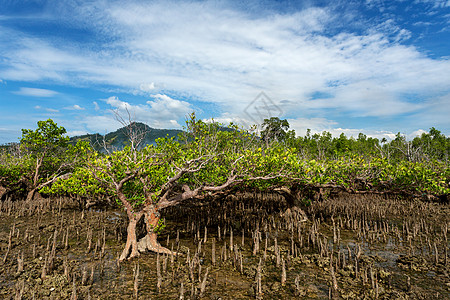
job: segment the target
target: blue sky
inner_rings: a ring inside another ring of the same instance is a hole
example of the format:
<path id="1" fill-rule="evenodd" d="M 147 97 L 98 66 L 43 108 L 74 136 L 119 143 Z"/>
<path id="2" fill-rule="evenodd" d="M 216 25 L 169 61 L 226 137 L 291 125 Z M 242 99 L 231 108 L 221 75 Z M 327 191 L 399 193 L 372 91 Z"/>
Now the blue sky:
<path id="1" fill-rule="evenodd" d="M 22 128 L 36 128 L 36 121 L 51 118 L 67 129 L 70 135 L 99 132 L 103 134 L 121 127 L 111 110 L 124 114 L 128 108 L 134 119 L 156 128 L 181 128 L 187 114 L 193 111 L 201 118 L 236 123 L 248 126 L 272 114 L 287 119 L 300 136 L 309 128 L 314 132 L 326 130 L 337 134 L 357 135 L 360 131 L 377 138 L 390 137 L 399 132 L 411 137 L 433 126 L 450 136 L 450 0 L 282 1 L 195 1 L 26 1 L 0 0 L 0 143 L 17 141 Z M 265 99 L 257 98 L 263 91 Z"/>

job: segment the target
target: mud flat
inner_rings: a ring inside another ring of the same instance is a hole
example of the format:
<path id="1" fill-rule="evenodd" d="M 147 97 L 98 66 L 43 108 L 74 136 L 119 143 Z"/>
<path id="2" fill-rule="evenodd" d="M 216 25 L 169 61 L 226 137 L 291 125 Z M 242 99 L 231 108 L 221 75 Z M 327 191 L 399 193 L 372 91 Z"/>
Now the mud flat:
<path id="1" fill-rule="evenodd" d="M 166 225 L 159 237 L 160 244 L 181 253 L 182 257 L 149 253 L 141 254 L 139 258 L 118 264 L 117 259 L 123 248 L 126 235 L 126 215 L 118 209 L 101 209 L 79 210 L 76 201 L 69 199 L 41 199 L 29 203 L 8 200 L 0 203 L 0 299 L 281 299 L 450 299 L 449 235 L 450 219 L 450 205 L 403 198 L 391 195 L 338 195 L 303 208 L 307 218 L 299 208 L 288 209 L 282 197 L 262 194 L 244 194 L 205 205 L 189 205 L 165 210 Z"/>

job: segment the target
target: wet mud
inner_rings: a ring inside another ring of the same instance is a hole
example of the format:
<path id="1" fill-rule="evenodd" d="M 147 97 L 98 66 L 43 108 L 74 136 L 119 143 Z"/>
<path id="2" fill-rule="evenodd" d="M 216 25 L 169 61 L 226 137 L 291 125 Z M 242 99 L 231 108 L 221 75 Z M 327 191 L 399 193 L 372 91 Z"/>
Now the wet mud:
<path id="1" fill-rule="evenodd" d="M 185 206 L 167 209 L 164 214 L 166 224 L 159 236 L 159 243 L 182 254 L 181 256 L 159 255 L 148 252 L 135 259 L 119 263 L 117 259 L 125 243 L 127 219 L 122 210 L 96 208 L 80 211 L 75 200 L 68 199 L 40 199 L 29 203 L 8 200 L 0 203 L 0 299 L 450 299 L 449 229 L 450 225 L 450 205 L 428 202 L 417 199 L 403 199 L 397 196 L 365 195 L 339 195 L 314 203 L 308 207 L 288 209 L 282 197 L 271 195 L 248 193 L 202 204 L 189 203 Z M 143 225 L 139 236 L 145 236 Z"/>

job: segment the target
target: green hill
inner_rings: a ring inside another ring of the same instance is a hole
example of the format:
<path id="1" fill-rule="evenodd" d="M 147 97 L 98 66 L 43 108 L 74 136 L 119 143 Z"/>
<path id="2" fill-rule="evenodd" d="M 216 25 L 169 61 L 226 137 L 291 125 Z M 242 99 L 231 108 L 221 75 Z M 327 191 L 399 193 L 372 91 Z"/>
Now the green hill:
<path id="1" fill-rule="evenodd" d="M 140 145 L 140 148 L 144 147 L 149 144 L 154 144 L 156 139 L 166 137 L 177 137 L 183 130 L 169 129 L 158 129 L 152 128 L 145 124 L 136 122 L 121 128 L 104 136 L 98 133 L 71 137 L 70 140 L 74 145 L 77 141 L 82 140 L 89 141 L 93 148 L 99 151 L 104 151 L 104 143 L 110 149 L 121 149 L 130 142 L 128 133 L 130 128 L 136 136 L 137 135 L 138 139 L 143 139 Z"/>

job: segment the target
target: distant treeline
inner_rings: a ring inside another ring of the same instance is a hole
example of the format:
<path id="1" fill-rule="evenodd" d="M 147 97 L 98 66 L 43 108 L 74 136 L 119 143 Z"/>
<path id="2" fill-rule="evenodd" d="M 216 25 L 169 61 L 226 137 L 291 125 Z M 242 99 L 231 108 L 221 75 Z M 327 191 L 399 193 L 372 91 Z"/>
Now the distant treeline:
<path id="1" fill-rule="evenodd" d="M 359 132 L 358 138 L 348 137 L 343 133 L 338 137 L 333 137 L 331 133 L 326 131 L 312 134 L 310 129 L 307 130 L 306 136 L 296 136 L 295 131 L 289 129 L 289 124 L 287 120 L 281 120 L 278 118 L 271 118 L 264 121 L 261 136 L 267 143 L 278 142 L 294 148 L 307 158 L 326 159 L 333 159 L 348 154 L 353 154 L 376 157 L 394 161 L 405 160 L 413 162 L 418 162 L 433 159 L 448 161 L 450 153 L 450 137 L 447 137 L 434 127 L 430 128 L 429 133 L 423 133 L 410 141 L 403 135 L 399 131 L 393 140 L 373 138 Z"/>

